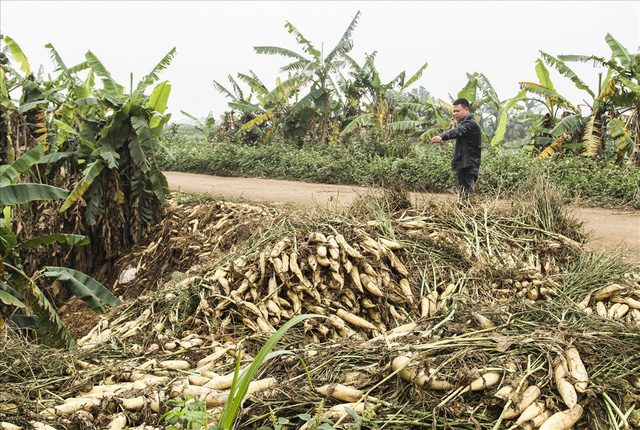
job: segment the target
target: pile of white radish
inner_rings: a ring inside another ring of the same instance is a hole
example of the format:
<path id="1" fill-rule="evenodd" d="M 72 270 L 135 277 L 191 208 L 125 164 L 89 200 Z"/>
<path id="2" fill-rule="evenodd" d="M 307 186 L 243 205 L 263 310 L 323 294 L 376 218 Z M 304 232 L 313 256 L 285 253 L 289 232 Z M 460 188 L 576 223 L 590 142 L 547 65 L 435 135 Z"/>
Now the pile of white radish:
<path id="1" fill-rule="evenodd" d="M 548 408 L 548 404 L 541 398 L 542 392 L 540 387 L 533 385 L 515 388 L 506 384 L 493 395 L 507 402 L 501 414 L 501 420 L 511 421 L 511 429 L 517 428 L 555 430 L 568 430 L 582 417 L 582 408 L 578 403 L 578 394 L 586 392 L 589 382 L 589 376 L 576 348 L 570 345 L 554 363 L 553 368 L 555 386 L 566 408 L 554 414 Z M 390 367 L 402 379 L 424 389 L 448 391 L 449 393 L 437 407 L 442 407 L 455 398 L 469 391 L 481 391 L 498 385 L 502 379 L 502 373 L 495 370 L 478 370 L 479 377 L 465 385 L 438 377 L 437 371 L 408 354 L 395 357 Z"/>
<path id="2" fill-rule="evenodd" d="M 593 294 L 588 295 L 577 304 L 586 313 L 590 314 L 595 313 L 601 317 L 624 321 L 630 324 L 640 325 L 640 291 L 627 291 L 630 289 L 618 284 L 612 284 Z M 623 295 L 626 291 L 627 295 Z"/>
<path id="3" fill-rule="evenodd" d="M 191 396 L 205 403 L 208 408 L 224 405 L 227 401 L 234 374 L 218 375 L 205 369 L 210 368 L 213 360 L 222 357 L 219 350 L 198 362 L 200 367 L 193 369 L 187 360 L 168 360 L 160 361 L 152 359 L 136 367 L 133 371 L 122 374 L 124 382 L 95 385 L 89 390 L 76 397 L 66 399 L 62 404 L 48 407 L 39 414 L 42 419 L 54 419 L 58 417 L 84 414 L 91 422 L 97 407 L 105 402 L 113 405 L 112 410 L 120 410 L 126 413 L 116 415 L 108 428 L 112 430 L 121 430 L 127 426 L 126 412 L 134 412 L 147 408 L 157 414 L 166 400 L 177 397 L 184 398 Z M 250 382 L 248 394 L 258 393 L 274 387 L 277 383 L 276 378 L 267 378 Z"/>

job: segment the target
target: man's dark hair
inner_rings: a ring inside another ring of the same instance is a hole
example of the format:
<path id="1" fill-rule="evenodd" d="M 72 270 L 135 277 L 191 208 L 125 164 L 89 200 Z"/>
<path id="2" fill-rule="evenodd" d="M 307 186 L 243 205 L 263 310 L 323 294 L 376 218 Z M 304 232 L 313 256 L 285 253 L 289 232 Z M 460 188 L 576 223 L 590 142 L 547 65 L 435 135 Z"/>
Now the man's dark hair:
<path id="1" fill-rule="evenodd" d="M 467 109 L 470 109 L 470 104 L 468 100 L 463 98 L 459 98 L 461 99 L 456 99 L 453 103 L 453 105 L 460 105 Z"/>

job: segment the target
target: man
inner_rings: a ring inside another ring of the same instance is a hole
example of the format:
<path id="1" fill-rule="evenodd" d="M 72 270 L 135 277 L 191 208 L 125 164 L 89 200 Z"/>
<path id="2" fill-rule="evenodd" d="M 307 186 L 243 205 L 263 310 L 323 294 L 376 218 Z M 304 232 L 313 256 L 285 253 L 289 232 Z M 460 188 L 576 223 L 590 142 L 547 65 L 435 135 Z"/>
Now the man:
<path id="1" fill-rule="evenodd" d="M 470 105 L 468 100 L 462 98 L 453 101 L 453 116 L 460 123 L 457 127 L 452 129 L 432 138 L 431 143 L 437 143 L 449 139 L 456 138 L 456 143 L 451 161 L 452 169 L 456 174 L 458 183 L 460 187 L 461 194 L 467 197 L 475 193 L 475 185 L 478 178 L 479 169 L 481 158 L 481 132 L 480 127 L 476 119 L 470 112 Z"/>

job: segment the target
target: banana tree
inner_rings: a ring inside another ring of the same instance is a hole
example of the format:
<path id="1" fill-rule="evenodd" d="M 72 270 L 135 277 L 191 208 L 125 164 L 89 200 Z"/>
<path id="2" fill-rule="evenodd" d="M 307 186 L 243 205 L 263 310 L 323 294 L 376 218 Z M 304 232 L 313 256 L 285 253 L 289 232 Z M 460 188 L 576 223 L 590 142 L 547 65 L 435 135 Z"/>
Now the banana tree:
<path id="1" fill-rule="evenodd" d="M 415 97 L 405 93 L 405 90 L 419 79 L 428 65 L 427 63 L 420 67 L 410 78 L 406 80 L 406 71 L 402 72 L 386 83 L 383 83 L 375 64 L 376 50 L 372 54 L 366 55 L 364 64 L 360 67 L 354 59 L 345 54 L 351 69 L 350 74 L 354 88 L 358 90 L 359 97 L 364 100 L 361 114 L 356 116 L 349 121 L 342 130 L 340 134 L 345 135 L 355 130 L 359 127 L 365 127 L 380 130 L 389 138 L 394 131 L 421 130 L 424 126 L 423 120 L 415 110 Z M 420 110 L 425 106 L 419 106 Z"/>
<path id="2" fill-rule="evenodd" d="M 259 54 L 280 55 L 292 59 L 292 62 L 282 67 L 279 71 L 287 73 L 295 73 L 309 76 L 312 82 L 308 93 L 299 100 L 297 109 L 301 110 L 313 104 L 318 120 L 318 126 L 313 132 L 312 138 L 323 142 L 327 139 L 332 121 L 332 110 L 337 107 L 333 102 L 333 96 L 335 89 L 331 76 L 346 65 L 344 57 L 352 48 L 353 44 L 351 36 L 361 15 L 358 11 L 334 48 L 325 56 L 322 50 L 318 50 L 311 41 L 304 36 L 290 21 L 285 24 L 287 31 L 295 36 L 297 43 L 301 45 L 305 54 L 301 54 L 286 48 L 271 46 L 254 46 L 254 51 Z"/>
<path id="3" fill-rule="evenodd" d="M 64 267 L 41 267 L 34 273 L 28 273 L 23 264 L 21 253 L 26 250 L 57 243 L 72 246 L 89 244 L 86 236 L 74 234 L 53 234 L 32 238 L 20 243 L 17 235 L 13 230 L 11 212 L 17 210 L 15 205 L 25 205 L 31 202 L 51 201 L 65 198 L 70 194 L 66 190 L 46 184 L 18 183 L 21 176 L 29 173 L 44 155 L 43 145 L 39 144 L 24 154 L 12 163 L 0 166 L 0 206 L 3 216 L 0 220 L 0 295 L 0 302 L 14 311 L 11 319 L 20 327 L 34 329 L 35 333 L 46 343 L 56 346 L 65 347 L 73 346 L 73 339 L 52 305 L 38 284 L 42 282 L 43 277 L 53 278 L 68 286 L 70 291 L 88 304 L 89 308 L 97 312 L 104 313 L 103 305 L 116 306 L 120 303 L 104 286 L 86 274 Z M 0 328 L 6 323 L 0 313 Z"/>
<path id="4" fill-rule="evenodd" d="M 468 81 L 464 88 L 457 95 L 458 98 L 464 98 L 470 101 L 474 107 L 475 114 L 480 117 L 480 124 L 484 131 L 490 139 L 490 146 L 493 148 L 497 147 L 504 139 L 509 119 L 509 113 L 515 109 L 521 109 L 518 103 L 524 100 L 526 91 L 522 89 L 515 97 L 505 100 L 500 100 L 495 89 L 489 80 L 483 73 L 477 73 L 471 74 L 467 73 Z M 477 97 L 479 91 L 481 94 L 481 98 Z"/>
<path id="5" fill-rule="evenodd" d="M 558 124 L 551 133 L 556 139 L 549 150 L 556 149 L 553 145 L 559 147 L 559 143 L 568 139 L 572 136 L 581 136 L 582 155 L 593 157 L 602 154 L 606 133 L 606 127 L 609 121 L 613 106 L 610 99 L 614 95 L 615 81 L 612 68 L 609 68 L 604 78 L 600 74 L 600 84 L 596 95 L 568 66 L 563 60 L 541 51 L 541 55 L 545 63 L 555 68 L 559 73 L 573 82 L 575 86 L 588 94 L 592 101 L 588 105 L 591 114 L 583 117 L 579 112 L 569 115 Z"/>
<path id="6" fill-rule="evenodd" d="M 237 133 L 243 133 L 252 132 L 261 138 L 263 143 L 268 143 L 275 133 L 283 133 L 287 139 L 295 135 L 290 123 L 298 121 L 295 117 L 300 108 L 300 102 L 295 101 L 300 91 L 310 80 L 309 75 L 297 74 L 284 81 L 279 78 L 276 79 L 276 86 L 270 91 L 256 74 L 251 71 L 249 74 L 238 73 L 238 79 L 248 84 L 257 101 L 253 104 L 250 99 L 237 98 L 216 81 L 216 87 L 233 100 L 227 104 L 231 109 L 239 111 L 244 115 L 241 119 L 242 125 L 238 128 Z M 234 79 L 230 78 L 235 85 L 237 95 L 241 91 Z"/>
<path id="7" fill-rule="evenodd" d="M 156 165 L 156 154 L 164 149 L 157 141 L 170 116 L 165 114 L 170 88 L 168 81 L 156 84 L 159 72 L 167 67 L 175 53 L 174 48 L 127 94 L 93 53 L 87 52 L 85 62 L 68 68 L 51 44 L 47 45 L 60 75 L 42 83 L 29 77 L 28 61 L 15 42 L 9 38 L 9 51 L 19 68 L 4 65 L 0 83 L 1 129 L 7 133 L 0 136 L 0 153 L 3 162 L 8 164 L 25 151 L 39 144 L 43 146 L 44 155 L 30 173 L 31 181 L 60 187 L 71 190 L 61 207 L 54 208 L 46 201 L 28 210 L 49 214 L 50 222 L 36 223 L 32 217 L 17 219 L 24 226 L 20 234 L 26 237 L 43 233 L 47 225 L 53 231 L 72 227 L 74 232 L 89 236 L 91 251 L 79 250 L 70 257 L 82 270 L 92 270 L 141 240 L 143 231 L 158 220 L 167 190 L 166 180 Z M 16 132 L 23 115 L 38 107 L 44 107 L 46 132 L 39 136 L 36 128 L 25 134 Z M 26 88 L 34 96 L 33 100 L 22 97 L 18 102 L 10 97 L 13 90 Z M 39 262 L 34 254 L 24 258 L 27 266 Z M 86 76 L 82 81 L 76 74 L 86 69 Z M 63 258 L 44 254 L 41 258 Z M 153 90 L 147 95 L 146 90 L 154 84 Z"/>
<path id="8" fill-rule="evenodd" d="M 558 62 L 567 61 L 592 62 L 597 66 L 606 67 L 607 71 L 604 79 L 600 78 L 599 93 L 594 98 L 592 111 L 596 112 L 604 110 L 605 104 L 611 118 L 607 127 L 610 134 L 616 141 L 616 158 L 619 163 L 626 158 L 640 165 L 640 53 L 632 54 L 618 41 L 609 33 L 604 37 L 611 50 L 611 59 L 590 55 L 558 55 Z M 591 139 L 591 145 L 585 145 L 585 155 L 598 154 L 601 150 L 601 144 L 596 146 L 596 139 Z M 580 88 L 579 84 L 570 72 L 564 75 L 568 77 Z M 600 134 L 604 136 L 605 123 L 599 128 Z M 597 124 L 597 118 L 592 121 Z"/>
<path id="9" fill-rule="evenodd" d="M 532 149 L 537 148 L 542 150 L 552 144 L 558 144 L 557 140 L 552 133 L 560 119 L 559 116 L 577 115 L 581 111 L 576 107 L 566 98 L 557 92 L 550 77 L 549 72 L 544 63 L 541 59 L 537 59 L 535 68 L 539 83 L 527 82 L 520 82 L 520 89 L 531 96 L 525 98 L 537 102 L 539 106 L 543 108 L 544 113 L 536 114 L 537 122 L 534 126 L 530 128 Z"/>

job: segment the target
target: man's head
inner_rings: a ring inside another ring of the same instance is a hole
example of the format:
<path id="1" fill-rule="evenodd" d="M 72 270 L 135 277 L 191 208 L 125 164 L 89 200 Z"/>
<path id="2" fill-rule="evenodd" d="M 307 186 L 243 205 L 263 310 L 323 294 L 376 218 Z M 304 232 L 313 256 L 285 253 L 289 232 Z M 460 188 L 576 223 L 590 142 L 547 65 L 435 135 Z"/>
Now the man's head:
<path id="1" fill-rule="evenodd" d="M 467 117 L 470 113 L 470 105 L 468 100 L 463 98 L 459 98 L 453 102 L 453 115 L 456 120 L 460 121 Z"/>

